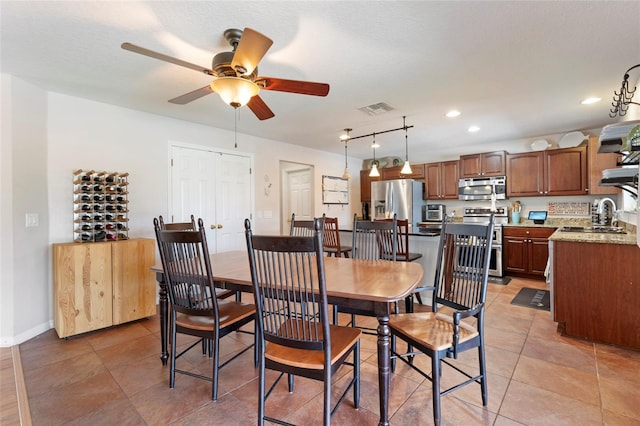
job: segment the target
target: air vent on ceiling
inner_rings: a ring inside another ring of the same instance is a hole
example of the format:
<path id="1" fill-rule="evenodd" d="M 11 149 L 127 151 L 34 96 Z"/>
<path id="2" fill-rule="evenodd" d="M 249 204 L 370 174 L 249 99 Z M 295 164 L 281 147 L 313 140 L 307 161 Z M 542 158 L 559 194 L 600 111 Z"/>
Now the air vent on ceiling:
<path id="1" fill-rule="evenodd" d="M 389 104 L 385 102 L 380 102 L 378 103 L 359 108 L 358 109 L 363 112 L 369 115 L 374 116 L 378 115 L 394 110 L 395 108 Z"/>

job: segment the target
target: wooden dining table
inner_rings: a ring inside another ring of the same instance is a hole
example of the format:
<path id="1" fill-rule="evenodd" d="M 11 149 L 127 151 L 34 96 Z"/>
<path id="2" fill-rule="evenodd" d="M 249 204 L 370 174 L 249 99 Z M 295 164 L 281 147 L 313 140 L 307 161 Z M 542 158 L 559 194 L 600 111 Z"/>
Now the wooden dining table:
<path id="1" fill-rule="evenodd" d="M 389 425 L 388 412 L 390 373 L 391 366 L 390 357 L 390 336 L 389 319 L 393 303 L 405 299 L 421 281 L 424 273 L 423 268 L 420 263 L 324 257 L 328 303 L 375 312 L 378 322 L 377 332 L 378 338 L 377 346 L 379 385 L 380 425 Z M 229 251 L 210 255 L 215 284 L 222 288 L 245 292 L 253 292 L 247 251 Z M 168 309 L 167 289 L 164 279 L 162 265 L 156 265 L 152 269 L 155 273 L 160 286 L 159 295 L 161 327 L 161 358 L 164 365 L 167 361 Z"/>

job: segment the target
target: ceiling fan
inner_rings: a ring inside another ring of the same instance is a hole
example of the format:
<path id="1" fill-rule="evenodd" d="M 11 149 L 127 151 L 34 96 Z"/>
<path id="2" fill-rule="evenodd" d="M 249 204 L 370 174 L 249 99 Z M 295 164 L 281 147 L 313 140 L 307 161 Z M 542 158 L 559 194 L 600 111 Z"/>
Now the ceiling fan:
<path id="1" fill-rule="evenodd" d="M 274 41 L 249 27 L 243 30 L 235 29 L 228 29 L 224 32 L 224 36 L 233 48 L 231 52 L 220 52 L 213 57 L 211 69 L 206 68 L 126 42 L 121 45 L 123 49 L 188 68 L 214 77 L 210 84 L 201 88 L 169 100 L 169 102 L 176 104 L 185 104 L 200 98 L 213 92 L 218 93 L 226 103 L 237 109 L 246 104 L 259 120 L 271 119 L 275 115 L 258 94 L 260 89 L 318 96 L 326 96 L 329 91 L 329 85 L 325 83 L 319 83 L 259 76 L 257 66 Z"/>

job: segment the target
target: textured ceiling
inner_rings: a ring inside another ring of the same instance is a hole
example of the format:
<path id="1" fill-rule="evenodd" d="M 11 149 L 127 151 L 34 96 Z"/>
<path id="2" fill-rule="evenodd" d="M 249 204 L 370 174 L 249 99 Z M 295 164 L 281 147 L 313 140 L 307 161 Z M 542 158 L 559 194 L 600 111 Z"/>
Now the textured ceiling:
<path id="1" fill-rule="evenodd" d="M 45 89 L 231 130 L 234 126 L 234 111 L 214 93 L 186 105 L 169 104 L 167 100 L 209 84 L 210 77 L 191 70 L 123 50 L 119 46 L 126 41 L 209 68 L 214 54 L 231 49 L 222 34 L 226 28 L 252 28 L 275 40 L 259 66 L 260 75 L 330 83 L 331 91 L 326 98 L 263 90 L 260 95 L 277 116 L 261 122 L 246 107 L 239 110 L 238 132 L 339 153 L 345 152 L 337 136 L 349 126 L 354 136 L 402 126 L 402 115 L 415 127 L 409 130 L 410 157 L 418 162 L 463 152 L 479 152 L 493 143 L 594 128 L 618 121 L 607 116 L 614 90 L 619 90 L 625 70 L 640 62 L 640 2 L 512 2 L 358 1 L 162 2 L 0 1 L 1 70 Z M 403 135 L 398 132 L 380 136 L 378 156 L 404 156 Z M 361 158 L 371 157 L 370 139 L 359 139 L 350 143 L 349 154 Z M 396 110 L 372 117 L 357 109 L 380 102 L 391 104 Z M 601 96 L 602 102 L 587 107 L 579 102 L 587 96 Z M 454 107 L 463 113 L 456 119 L 445 118 L 444 113 Z M 477 124 L 482 130 L 472 134 L 465 129 Z"/>

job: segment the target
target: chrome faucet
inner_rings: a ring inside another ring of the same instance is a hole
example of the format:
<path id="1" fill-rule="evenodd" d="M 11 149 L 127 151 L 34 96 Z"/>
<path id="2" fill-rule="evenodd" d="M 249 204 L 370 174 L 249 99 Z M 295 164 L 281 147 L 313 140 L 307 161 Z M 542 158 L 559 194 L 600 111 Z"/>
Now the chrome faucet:
<path id="1" fill-rule="evenodd" d="M 609 198 L 602 198 L 599 203 L 598 210 L 599 221 L 601 225 L 607 226 L 612 225 L 612 218 L 616 210 L 616 205 L 613 199 Z M 608 205 L 609 209 L 606 209 L 605 205 Z M 616 221 L 617 223 L 617 216 Z"/>

